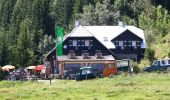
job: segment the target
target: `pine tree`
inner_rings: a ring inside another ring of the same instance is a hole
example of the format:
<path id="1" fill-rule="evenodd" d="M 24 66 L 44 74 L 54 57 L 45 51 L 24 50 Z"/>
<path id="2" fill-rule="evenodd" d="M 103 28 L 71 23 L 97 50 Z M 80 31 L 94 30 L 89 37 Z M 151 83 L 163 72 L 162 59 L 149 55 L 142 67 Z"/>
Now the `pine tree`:
<path id="1" fill-rule="evenodd" d="M 1 22 L 0 26 L 2 26 L 6 31 L 9 27 L 10 21 L 14 7 L 14 6 L 16 2 L 16 0 L 1 0 L 0 3 L 0 24 Z"/>
<path id="2" fill-rule="evenodd" d="M 0 30 L 0 65 L 2 66 L 8 64 L 9 64 L 10 57 L 9 53 L 10 54 L 8 47 L 9 45 L 7 44 L 9 44 L 7 40 L 8 40 L 7 37 L 8 39 L 6 32 L 2 27 Z"/>
<path id="3" fill-rule="evenodd" d="M 10 45 L 14 45 L 16 42 L 17 38 L 19 34 L 18 34 L 20 29 L 20 25 L 23 20 L 30 15 L 31 10 L 30 8 L 31 0 L 17 0 L 16 4 L 15 4 L 11 19 L 10 26 L 10 33 L 9 31 L 10 35 L 10 40 L 13 40 L 9 42 L 13 43 Z"/>
<path id="4" fill-rule="evenodd" d="M 52 37 L 53 36 L 44 35 L 44 36 L 41 42 L 39 43 L 38 50 L 41 54 L 40 61 L 38 62 L 43 63 L 44 60 L 46 55 L 47 55 L 48 52 L 52 50 L 55 45 L 54 40 Z"/>
<path id="5" fill-rule="evenodd" d="M 67 14 L 66 5 L 67 7 L 67 1 L 65 0 L 54 0 L 53 4 L 53 8 L 52 11 L 53 15 L 55 18 L 56 25 L 59 25 L 65 27 L 67 26 L 66 22 Z"/>
<path id="6" fill-rule="evenodd" d="M 85 6 L 83 10 L 84 10 L 84 13 L 80 15 L 81 17 L 81 24 L 84 25 L 113 25 L 117 24 L 117 20 L 118 20 L 120 16 L 119 12 L 116 11 L 110 3 L 110 0 L 103 0 L 103 2 L 102 3 L 98 2 L 96 3 L 95 7 L 92 5 Z"/>
<path id="7" fill-rule="evenodd" d="M 16 55 L 15 54 L 15 59 L 14 61 L 15 65 L 19 67 L 19 66 L 22 67 L 28 67 L 26 66 L 34 64 L 35 58 L 33 48 L 32 48 L 34 43 L 33 42 L 33 35 L 30 31 L 31 27 L 31 23 L 29 19 L 24 19 L 26 20 L 23 20 L 20 26 L 20 32 L 17 40 L 17 44 L 15 48 L 15 51 L 14 51 Z"/>

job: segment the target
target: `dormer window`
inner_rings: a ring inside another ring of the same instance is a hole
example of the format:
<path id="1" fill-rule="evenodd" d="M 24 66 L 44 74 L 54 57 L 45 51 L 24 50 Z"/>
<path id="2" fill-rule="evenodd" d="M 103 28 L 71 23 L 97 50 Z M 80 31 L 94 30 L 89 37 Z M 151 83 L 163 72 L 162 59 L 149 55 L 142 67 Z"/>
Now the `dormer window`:
<path id="1" fill-rule="evenodd" d="M 104 37 L 104 42 L 108 42 L 108 37 Z"/>

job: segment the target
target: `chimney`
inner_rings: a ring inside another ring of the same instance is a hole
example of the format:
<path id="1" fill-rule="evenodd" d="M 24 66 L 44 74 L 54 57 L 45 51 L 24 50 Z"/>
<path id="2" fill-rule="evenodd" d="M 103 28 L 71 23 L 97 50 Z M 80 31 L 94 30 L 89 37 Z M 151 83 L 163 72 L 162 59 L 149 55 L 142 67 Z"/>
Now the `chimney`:
<path id="1" fill-rule="evenodd" d="M 121 21 L 119 21 L 119 26 L 124 27 L 124 23 Z"/>
<path id="2" fill-rule="evenodd" d="M 75 27 L 79 27 L 80 23 L 78 19 L 76 19 L 75 23 Z"/>

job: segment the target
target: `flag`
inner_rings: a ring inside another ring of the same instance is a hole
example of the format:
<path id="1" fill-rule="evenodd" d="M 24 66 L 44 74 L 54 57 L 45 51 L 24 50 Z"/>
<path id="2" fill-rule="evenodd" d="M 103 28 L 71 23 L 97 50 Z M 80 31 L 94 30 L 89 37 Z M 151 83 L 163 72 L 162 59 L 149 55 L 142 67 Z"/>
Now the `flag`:
<path id="1" fill-rule="evenodd" d="M 58 56 L 62 56 L 63 54 L 63 38 L 64 28 L 63 28 L 59 26 L 57 26 L 55 31 L 56 33 L 56 55 Z"/>

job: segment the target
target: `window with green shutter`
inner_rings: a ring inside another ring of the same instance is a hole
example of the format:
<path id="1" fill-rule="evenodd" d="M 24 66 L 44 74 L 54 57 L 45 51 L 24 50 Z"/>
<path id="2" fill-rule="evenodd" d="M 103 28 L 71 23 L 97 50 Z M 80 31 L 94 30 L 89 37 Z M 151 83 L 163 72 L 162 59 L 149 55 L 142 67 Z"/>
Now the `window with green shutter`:
<path id="1" fill-rule="evenodd" d="M 128 47 L 132 47 L 132 41 L 128 41 Z"/>
<path id="2" fill-rule="evenodd" d="M 127 41 L 123 41 L 123 46 L 126 47 L 127 47 Z"/>
<path id="3" fill-rule="evenodd" d="M 136 47 L 140 47 L 141 43 L 140 41 L 137 41 L 136 45 L 138 46 Z"/>
<path id="4" fill-rule="evenodd" d="M 119 45 L 119 42 L 117 41 L 114 42 L 116 47 L 120 46 Z"/>

